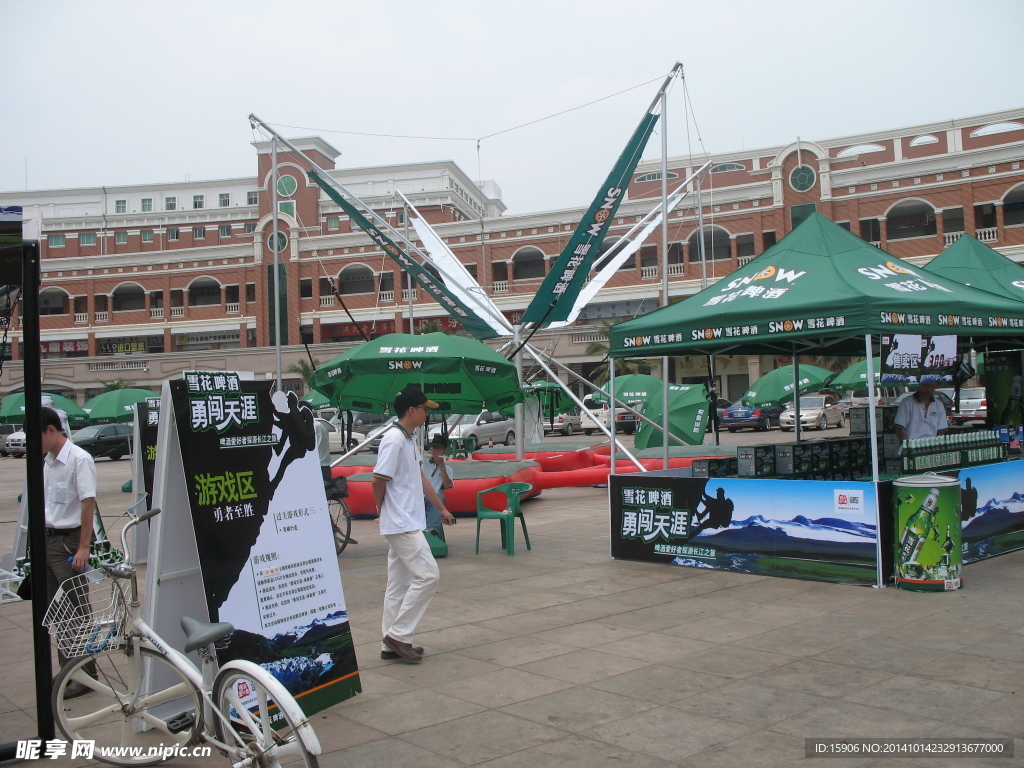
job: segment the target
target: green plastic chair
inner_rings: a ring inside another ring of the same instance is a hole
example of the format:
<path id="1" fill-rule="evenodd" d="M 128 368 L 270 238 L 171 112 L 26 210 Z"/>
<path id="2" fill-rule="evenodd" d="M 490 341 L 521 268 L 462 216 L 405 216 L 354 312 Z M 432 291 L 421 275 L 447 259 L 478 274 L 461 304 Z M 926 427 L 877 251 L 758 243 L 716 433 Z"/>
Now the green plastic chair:
<path id="1" fill-rule="evenodd" d="M 476 553 L 479 554 L 480 526 L 483 519 L 495 519 L 501 522 L 502 547 L 507 550 L 509 556 L 514 555 L 514 543 L 515 523 L 516 517 L 520 521 L 526 545 L 528 550 L 532 549 L 523 513 L 520 508 L 520 503 L 522 496 L 530 492 L 534 487 L 529 483 L 514 482 L 503 484 L 477 493 L 477 510 Z M 499 511 L 492 510 L 484 504 L 483 500 L 485 496 L 493 493 L 501 493 L 505 495 L 506 501 L 503 510 Z"/>

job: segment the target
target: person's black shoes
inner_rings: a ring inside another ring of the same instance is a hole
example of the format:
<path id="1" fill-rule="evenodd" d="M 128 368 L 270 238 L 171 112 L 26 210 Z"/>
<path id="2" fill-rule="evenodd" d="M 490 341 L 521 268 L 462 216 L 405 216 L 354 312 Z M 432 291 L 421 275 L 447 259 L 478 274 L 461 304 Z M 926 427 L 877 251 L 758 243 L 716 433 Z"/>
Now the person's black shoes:
<path id="1" fill-rule="evenodd" d="M 398 658 L 411 663 L 418 663 L 422 661 L 422 656 L 415 650 L 411 644 L 396 640 L 390 636 L 386 635 L 383 639 L 383 643 L 389 647 L 394 652 Z"/>
<path id="2" fill-rule="evenodd" d="M 387 650 L 381 650 L 381 659 L 386 660 L 395 660 L 401 658 L 398 654 L 393 651 Z M 422 656 L 425 650 L 421 647 L 413 646 L 412 650 L 421 656 Z"/>

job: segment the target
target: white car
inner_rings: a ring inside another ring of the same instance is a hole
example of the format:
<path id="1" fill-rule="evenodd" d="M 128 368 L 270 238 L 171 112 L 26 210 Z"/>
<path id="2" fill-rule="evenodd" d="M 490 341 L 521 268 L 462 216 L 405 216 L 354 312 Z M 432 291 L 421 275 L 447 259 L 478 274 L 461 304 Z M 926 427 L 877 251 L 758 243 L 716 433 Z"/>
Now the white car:
<path id="1" fill-rule="evenodd" d="M 330 453 L 343 453 L 347 450 L 343 445 L 343 430 L 339 424 L 318 418 L 314 420 L 325 425 L 328 431 Z M 349 444 L 348 449 L 352 448 L 366 440 L 366 435 L 356 431 L 351 432 L 351 440 Z"/>
<path id="2" fill-rule="evenodd" d="M 26 455 L 26 434 L 23 429 L 9 434 L 5 442 L 6 455 L 22 457 Z"/>
<path id="3" fill-rule="evenodd" d="M 635 416 L 618 405 L 615 416 L 615 429 L 616 433 L 631 434 L 635 432 L 637 425 Z M 596 403 L 589 395 L 583 401 L 586 408 L 595 414 L 600 421 L 600 424 L 607 428 L 611 410 L 609 406 Z M 586 436 L 590 436 L 596 432 L 600 431 L 599 425 L 584 412 L 581 416 L 581 427 Z"/>
<path id="4" fill-rule="evenodd" d="M 804 395 L 799 398 L 801 428 L 815 428 L 823 430 L 833 425 L 843 428 L 847 419 L 838 399 L 831 395 Z M 795 429 L 796 415 L 794 407 L 790 403 L 779 417 L 779 423 L 781 431 L 789 431 Z"/>
<path id="5" fill-rule="evenodd" d="M 954 410 L 950 417 L 951 423 L 961 425 L 971 421 L 987 421 L 987 407 L 986 390 L 982 387 L 969 387 L 960 389 L 960 407 L 959 411 Z M 955 390 L 951 388 L 943 388 L 936 391 L 947 396 L 950 400 L 955 402 Z"/>

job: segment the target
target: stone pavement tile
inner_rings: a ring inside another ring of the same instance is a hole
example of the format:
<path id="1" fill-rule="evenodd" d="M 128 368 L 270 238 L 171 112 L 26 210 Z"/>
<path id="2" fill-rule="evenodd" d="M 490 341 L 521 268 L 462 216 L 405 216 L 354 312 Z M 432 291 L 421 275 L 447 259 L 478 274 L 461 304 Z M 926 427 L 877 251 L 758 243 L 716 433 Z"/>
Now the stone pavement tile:
<path id="1" fill-rule="evenodd" d="M 0 714 L 11 712 L 16 710 L 20 710 L 24 708 L 21 702 L 15 703 L 3 695 L 0 695 Z"/>
<path id="2" fill-rule="evenodd" d="M 418 631 L 424 632 L 462 624 L 475 623 L 500 618 L 518 613 L 522 610 L 516 606 L 496 602 L 464 601 L 452 606 L 431 606 L 417 627 Z"/>
<path id="3" fill-rule="evenodd" d="M 804 739 L 766 731 L 757 731 L 728 742 L 713 745 L 679 762 L 680 768 L 770 768 L 778 768 L 802 757 L 804 753 Z"/>
<path id="4" fill-rule="evenodd" d="M 668 591 L 657 587 L 640 587 L 609 595 L 606 599 L 625 605 L 627 610 L 632 610 L 665 604 L 679 599 L 678 595 L 672 594 Z"/>
<path id="5" fill-rule="evenodd" d="M 645 634 L 642 630 L 632 629 L 611 624 L 608 620 L 586 622 L 536 633 L 534 637 L 583 648 L 589 648 Z"/>
<path id="6" fill-rule="evenodd" d="M 767 603 L 736 609 L 718 614 L 723 619 L 736 619 L 741 618 L 745 621 L 777 627 L 792 625 L 810 619 L 827 614 L 826 610 L 799 606 L 783 605 L 772 603 Z"/>
<path id="7" fill-rule="evenodd" d="M 755 727 L 763 727 L 800 714 L 827 703 L 826 699 L 820 697 L 763 685 L 749 679 L 732 682 L 712 690 L 703 691 L 674 702 L 670 706 L 694 713 Z"/>
<path id="8" fill-rule="evenodd" d="M 716 647 L 716 644 L 704 641 L 654 632 L 601 645 L 594 648 L 595 650 L 651 663 L 664 663 L 682 656 Z"/>
<path id="9" fill-rule="evenodd" d="M 422 645 L 428 654 L 455 651 L 465 648 L 506 639 L 513 637 L 509 633 L 488 629 L 475 624 L 465 624 L 427 632 L 418 631 L 416 635 L 417 644 Z"/>
<path id="10" fill-rule="evenodd" d="M 5 713 L 0 720 L 0 743 L 15 742 L 15 741 L 35 738 L 38 733 L 34 708 L 30 711 L 14 711 Z"/>
<path id="11" fill-rule="evenodd" d="M 368 701 L 418 690 L 418 686 L 412 683 L 389 676 L 380 674 L 375 670 L 360 669 L 360 680 L 362 688 L 362 693 L 340 705 L 345 707 L 348 701 Z M 381 662 L 387 664 L 398 662 Z"/>
<path id="12" fill-rule="evenodd" d="M 1024 631 L 1024 610 L 1008 610 L 1006 606 L 998 602 L 994 605 L 984 604 L 980 601 L 963 608 L 951 609 L 934 616 L 935 621 L 940 624 L 946 621 L 967 622 L 975 626 L 978 630 L 992 632 L 1015 631 Z"/>
<path id="13" fill-rule="evenodd" d="M 474 677 L 438 684 L 432 689 L 449 696 L 453 696 L 481 706 L 493 709 L 531 699 L 571 687 L 571 683 L 545 676 L 535 674 L 516 668 L 503 668 L 496 671 Z"/>
<path id="14" fill-rule="evenodd" d="M 835 634 L 854 639 L 870 637 L 884 631 L 898 627 L 903 623 L 896 617 L 886 617 L 858 616 L 844 613 L 840 611 L 820 615 L 789 626 L 798 629 Z"/>
<path id="15" fill-rule="evenodd" d="M 888 672 L 835 664 L 814 659 L 799 659 L 788 664 L 757 674 L 753 681 L 761 684 L 828 698 L 843 697 L 892 677 Z"/>
<path id="16" fill-rule="evenodd" d="M 841 699 L 837 699 L 769 726 L 769 730 L 793 735 L 802 738 L 844 738 L 853 737 L 868 738 L 907 737 L 927 734 L 931 730 L 942 726 L 943 722 L 872 706 L 867 706 Z"/>
<path id="17" fill-rule="evenodd" d="M 911 645 L 946 651 L 958 651 L 976 643 L 989 639 L 994 633 L 990 630 L 982 629 L 971 621 L 937 620 L 933 616 L 916 621 L 912 621 L 897 627 L 877 633 L 875 639 L 887 643 Z"/>
<path id="18" fill-rule="evenodd" d="M 404 740 L 447 758 L 469 765 L 473 765 L 527 749 L 542 743 L 564 737 L 564 731 L 497 711 L 486 711 L 404 734 Z"/>
<path id="19" fill-rule="evenodd" d="M 1000 733 L 1020 739 L 1024 739 L 1024 691 L 1017 691 L 971 712 L 966 713 L 959 717 L 960 722 L 966 727 L 984 728 L 994 732 Z"/>
<path id="20" fill-rule="evenodd" d="M 520 665 L 523 670 L 578 684 L 585 684 L 645 666 L 644 662 L 582 648 L 568 653 Z"/>
<path id="21" fill-rule="evenodd" d="M 502 668 L 498 665 L 485 662 L 460 653 L 451 652 L 427 656 L 419 664 L 411 664 L 400 660 L 388 661 L 385 666 L 375 670 L 382 676 L 387 676 L 420 687 L 434 687 L 444 682 L 464 679 L 486 674 Z"/>
<path id="22" fill-rule="evenodd" d="M 687 655 L 667 662 L 669 666 L 731 678 L 743 678 L 760 673 L 778 666 L 792 663 L 792 657 L 731 645 L 727 645 L 709 650 Z"/>
<path id="23" fill-rule="evenodd" d="M 727 644 L 748 637 L 766 632 L 773 631 L 768 625 L 754 625 L 738 619 L 725 619 L 717 617 L 709 617 L 685 622 L 677 626 L 667 628 L 660 630 L 662 634 L 675 635 L 715 643 L 721 645 Z"/>
<path id="24" fill-rule="evenodd" d="M 942 681 L 906 676 L 897 676 L 844 696 L 846 700 L 941 720 L 953 717 L 959 720 L 966 714 L 1006 697 L 1001 693 Z"/>
<path id="25" fill-rule="evenodd" d="M 913 676 L 938 680 L 1007 693 L 1024 691 L 1024 663 L 981 657 L 960 653 L 952 653 L 915 668 L 908 673 Z"/>
<path id="26" fill-rule="evenodd" d="M 672 707 L 659 707 L 586 731 L 583 735 L 626 749 L 677 762 L 687 757 L 695 755 L 711 747 L 734 741 L 753 730 L 747 726 L 681 711 Z"/>
<path id="27" fill-rule="evenodd" d="M 1021 764 L 1024 753 L 1024 739 L 1015 736 L 1013 740 L 1014 755 L 1012 759 L 994 756 L 973 756 L 969 757 L 929 759 L 929 768 L 933 765 L 939 768 L 1007 768 Z M 925 737 L 940 739 L 1007 739 L 1007 734 L 996 732 L 990 729 L 965 726 L 955 720 L 940 727 L 924 733 Z"/>
<path id="28" fill-rule="evenodd" d="M 398 738 L 392 737 L 357 745 L 341 751 L 336 751 L 319 756 L 318 761 L 320 768 L 381 768 L 386 765 L 401 768 L 412 766 L 419 768 L 463 768 L 464 763 L 441 756 Z"/>
<path id="29" fill-rule="evenodd" d="M 343 715 L 341 707 L 335 706 L 314 715 L 310 718 L 311 722 L 324 753 L 328 753 L 346 749 L 361 744 L 387 738 L 387 734 L 377 729 L 350 719 Z"/>
<path id="30" fill-rule="evenodd" d="M 584 686 L 576 686 L 567 689 L 504 707 L 502 711 L 539 723 L 570 732 L 580 732 L 654 708 L 656 704 Z"/>
<path id="31" fill-rule="evenodd" d="M 469 702 L 428 690 L 420 690 L 372 699 L 363 699 L 359 696 L 344 702 L 342 714 L 353 720 L 391 735 L 400 734 L 480 712 L 483 708 Z"/>
<path id="32" fill-rule="evenodd" d="M 849 642 L 845 645 L 819 653 L 814 658 L 818 660 L 838 664 L 842 664 L 889 672 L 896 674 L 906 672 L 928 662 L 946 655 L 943 651 L 902 644 L 900 645 L 882 642 L 873 637 Z"/>
<path id="33" fill-rule="evenodd" d="M 984 640 L 959 649 L 960 653 L 985 657 L 1008 660 L 1018 662 L 1024 662 L 1024 644 L 1019 635 L 1012 633 L 1000 633 L 992 636 Z"/>
<path id="34" fill-rule="evenodd" d="M 820 583 L 816 583 L 813 589 L 787 596 L 768 600 L 777 604 L 837 611 L 864 603 L 871 602 L 874 591 L 870 588 Z"/>
<path id="35" fill-rule="evenodd" d="M 734 645 L 799 657 L 813 656 L 827 650 L 844 645 L 852 641 L 837 635 L 796 629 L 789 626 L 750 636 L 736 641 Z"/>
<path id="36" fill-rule="evenodd" d="M 558 589 L 545 590 L 525 591 L 515 596 L 501 598 L 502 603 L 520 611 L 529 610 L 534 610 L 566 604 L 574 601 L 573 597 Z"/>
<path id="37" fill-rule="evenodd" d="M 573 646 L 551 642 L 532 635 L 526 635 L 464 649 L 460 652 L 464 655 L 497 665 L 512 667 L 568 653 L 578 649 Z"/>
<path id="38" fill-rule="evenodd" d="M 477 768 L 669 768 L 677 763 L 665 761 L 672 758 L 666 754 L 664 760 L 613 746 L 585 737 L 573 735 L 481 764 Z"/>
<path id="39" fill-rule="evenodd" d="M 780 599 L 787 598 L 812 592 L 815 582 L 797 579 L 774 579 L 774 578 L 737 585 L 722 590 L 721 595 L 733 599 L 739 599 L 762 603 L 774 602 Z"/>
<path id="40" fill-rule="evenodd" d="M 635 670 L 592 682 L 589 687 L 616 693 L 656 704 L 668 704 L 706 691 L 715 689 L 733 682 L 729 678 L 697 672 L 681 670 L 677 668 L 663 665 L 648 665 Z"/>
<path id="41" fill-rule="evenodd" d="M 18 682 L 10 682 L 5 680 L 2 688 L 4 697 L 8 700 L 17 708 L 22 710 L 29 711 L 33 718 L 35 717 L 36 699 L 35 681 L 34 678 L 30 680 Z M 56 668 L 56 661 L 54 664 Z"/>

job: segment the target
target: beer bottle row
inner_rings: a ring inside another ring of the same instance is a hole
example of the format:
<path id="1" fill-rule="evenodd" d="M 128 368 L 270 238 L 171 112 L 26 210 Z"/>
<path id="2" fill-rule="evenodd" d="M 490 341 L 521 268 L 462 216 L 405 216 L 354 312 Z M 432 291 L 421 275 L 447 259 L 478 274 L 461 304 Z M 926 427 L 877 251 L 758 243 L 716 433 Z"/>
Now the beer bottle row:
<path id="1" fill-rule="evenodd" d="M 995 431 L 981 430 L 905 440 L 901 447 L 902 469 L 904 474 L 940 469 L 961 467 L 1002 460 L 1006 457 L 1006 448 Z"/>

